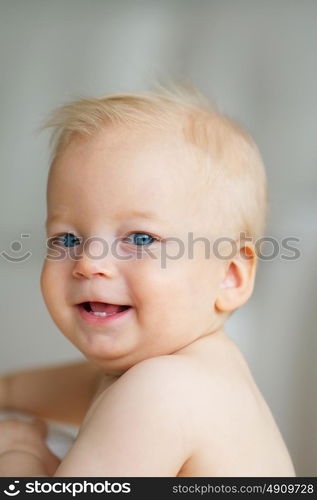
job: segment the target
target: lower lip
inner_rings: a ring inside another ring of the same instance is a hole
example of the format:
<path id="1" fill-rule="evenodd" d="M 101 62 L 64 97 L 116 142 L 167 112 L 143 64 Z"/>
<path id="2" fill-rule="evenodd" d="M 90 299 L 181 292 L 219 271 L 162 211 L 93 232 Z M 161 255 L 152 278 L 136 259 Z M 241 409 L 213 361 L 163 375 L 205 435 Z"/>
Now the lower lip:
<path id="1" fill-rule="evenodd" d="M 118 313 L 107 316 L 96 316 L 86 310 L 83 306 L 83 305 L 80 304 L 76 306 L 82 319 L 87 323 L 93 325 L 103 325 L 107 323 L 112 322 L 124 317 L 125 316 L 131 311 L 132 307 L 130 307 Z"/>

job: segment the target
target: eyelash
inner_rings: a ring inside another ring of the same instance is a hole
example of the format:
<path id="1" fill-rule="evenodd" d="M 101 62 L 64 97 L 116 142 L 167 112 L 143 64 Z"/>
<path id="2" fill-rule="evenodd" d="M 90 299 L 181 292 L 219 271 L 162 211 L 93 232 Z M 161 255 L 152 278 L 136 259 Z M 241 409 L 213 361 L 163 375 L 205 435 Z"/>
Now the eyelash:
<path id="1" fill-rule="evenodd" d="M 153 241 L 150 243 L 142 245 L 138 245 L 133 243 L 132 244 L 137 247 L 142 246 L 149 246 L 155 242 L 161 241 L 158 238 L 154 236 L 149 233 L 143 232 L 139 232 L 135 231 L 137 232 L 132 232 L 125 237 L 124 240 L 126 240 L 133 235 L 145 235 L 150 237 Z M 57 242 L 61 240 L 63 237 L 67 236 L 71 236 L 73 240 L 77 240 L 80 245 L 81 241 L 81 238 L 76 236 L 72 233 L 62 233 L 53 238 L 53 242 Z M 68 248 L 74 248 L 72 247 L 65 247 Z"/>
<path id="2" fill-rule="evenodd" d="M 80 243 L 81 239 L 80 238 L 76 236 L 72 233 L 62 233 L 52 238 L 52 240 L 55 244 L 55 242 L 61 242 L 59 243 L 63 244 L 61 241 L 63 237 L 67 236 L 71 236 L 74 239 L 78 240 Z M 65 247 L 68 248 L 74 248 L 72 247 Z"/>
<path id="3" fill-rule="evenodd" d="M 150 241 L 152 242 L 147 244 L 142 245 L 138 245 L 134 243 L 132 243 L 133 245 L 137 247 L 142 246 L 149 246 L 155 242 L 158 242 L 159 240 L 159 239 L 149 233 L 143 232 L 131 232 L 125 239 L 125 240 L 133 235 L 143 235 L 148 236 L 154 241 Z"/>

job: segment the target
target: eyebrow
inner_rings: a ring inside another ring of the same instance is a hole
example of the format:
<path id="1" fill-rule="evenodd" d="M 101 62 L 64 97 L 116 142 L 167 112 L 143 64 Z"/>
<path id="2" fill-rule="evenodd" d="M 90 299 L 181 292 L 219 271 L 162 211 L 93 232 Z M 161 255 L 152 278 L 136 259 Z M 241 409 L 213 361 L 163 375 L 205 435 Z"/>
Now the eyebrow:
<path id="1" fill-rule="evenodd" d="M 155 213 L 150 211 L 146 211 L 134 210 L 133 211 L 129 211 L 120 213 L 116 218 L 119 219 L 137 218 L 154 219 L 158 219 L 158 215 Z"/>
<path id="2" fill-rule="evenodd" d="M 57 215 L 53 215 L 47 218 L 45 222 L 45 226 L 47 227 L 50 223 L 55 222 L 55 220 L 61 219 L 63 218 L 63 214 L 55 214 Z"/>
<path id="3" fill-rule="evenodd" d="M 131 218 L 143 218 L 151 220 L 158 219 L 158 217 L 156 213 L 150 211 L 146 211 L 134 210 L 132 211 L 119 213 L 115 218 L 119 220 Z M 51 216 L 46 219 L 45 225 L 46 227 L 50 224 L 56 220 L 64 218 L 62 213 L 58 213 L 56 214 Z"/>

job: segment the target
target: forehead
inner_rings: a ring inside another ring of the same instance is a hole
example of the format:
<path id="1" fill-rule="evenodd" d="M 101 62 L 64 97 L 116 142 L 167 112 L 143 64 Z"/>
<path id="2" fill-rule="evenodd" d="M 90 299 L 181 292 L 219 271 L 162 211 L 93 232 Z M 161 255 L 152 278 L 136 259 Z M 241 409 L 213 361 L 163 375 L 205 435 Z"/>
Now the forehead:
<path id="1" fill-rule="evenodd" d="M 133 211 L 142 211 L 154 212 L 158 209 L 178 209 L 185 210 L 201 196 L 202 178 L 196 152 L 193 147 L 185 142 L 178 131 L 138 130 L 122 126 L 110 126 L 90 138 L 75 137 L 54 163 L 50 173 L 48 188 L 48 204 L 49 212 L 56 209 L 67 212 L 78 203 L 87 210 L 117 210 L 127 208 Z"/>

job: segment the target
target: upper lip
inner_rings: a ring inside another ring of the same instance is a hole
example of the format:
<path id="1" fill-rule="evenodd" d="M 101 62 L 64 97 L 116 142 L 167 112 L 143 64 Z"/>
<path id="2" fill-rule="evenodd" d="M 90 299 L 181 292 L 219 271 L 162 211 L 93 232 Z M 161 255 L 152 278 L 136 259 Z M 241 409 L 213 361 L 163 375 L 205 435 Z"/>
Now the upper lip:
<path id="1" fill-rule="evenodd" d="M 91 296 L 89 297 L 83 298 L 83 299 L 76 303 L 76 305 L 79 305 L 86 302 L 100 302 L 115 305 L 127 306 L 130 304 L 121 304 L 115 301 L 110 301 L 107 299 L 100 297 L 95 297 Z"/>

